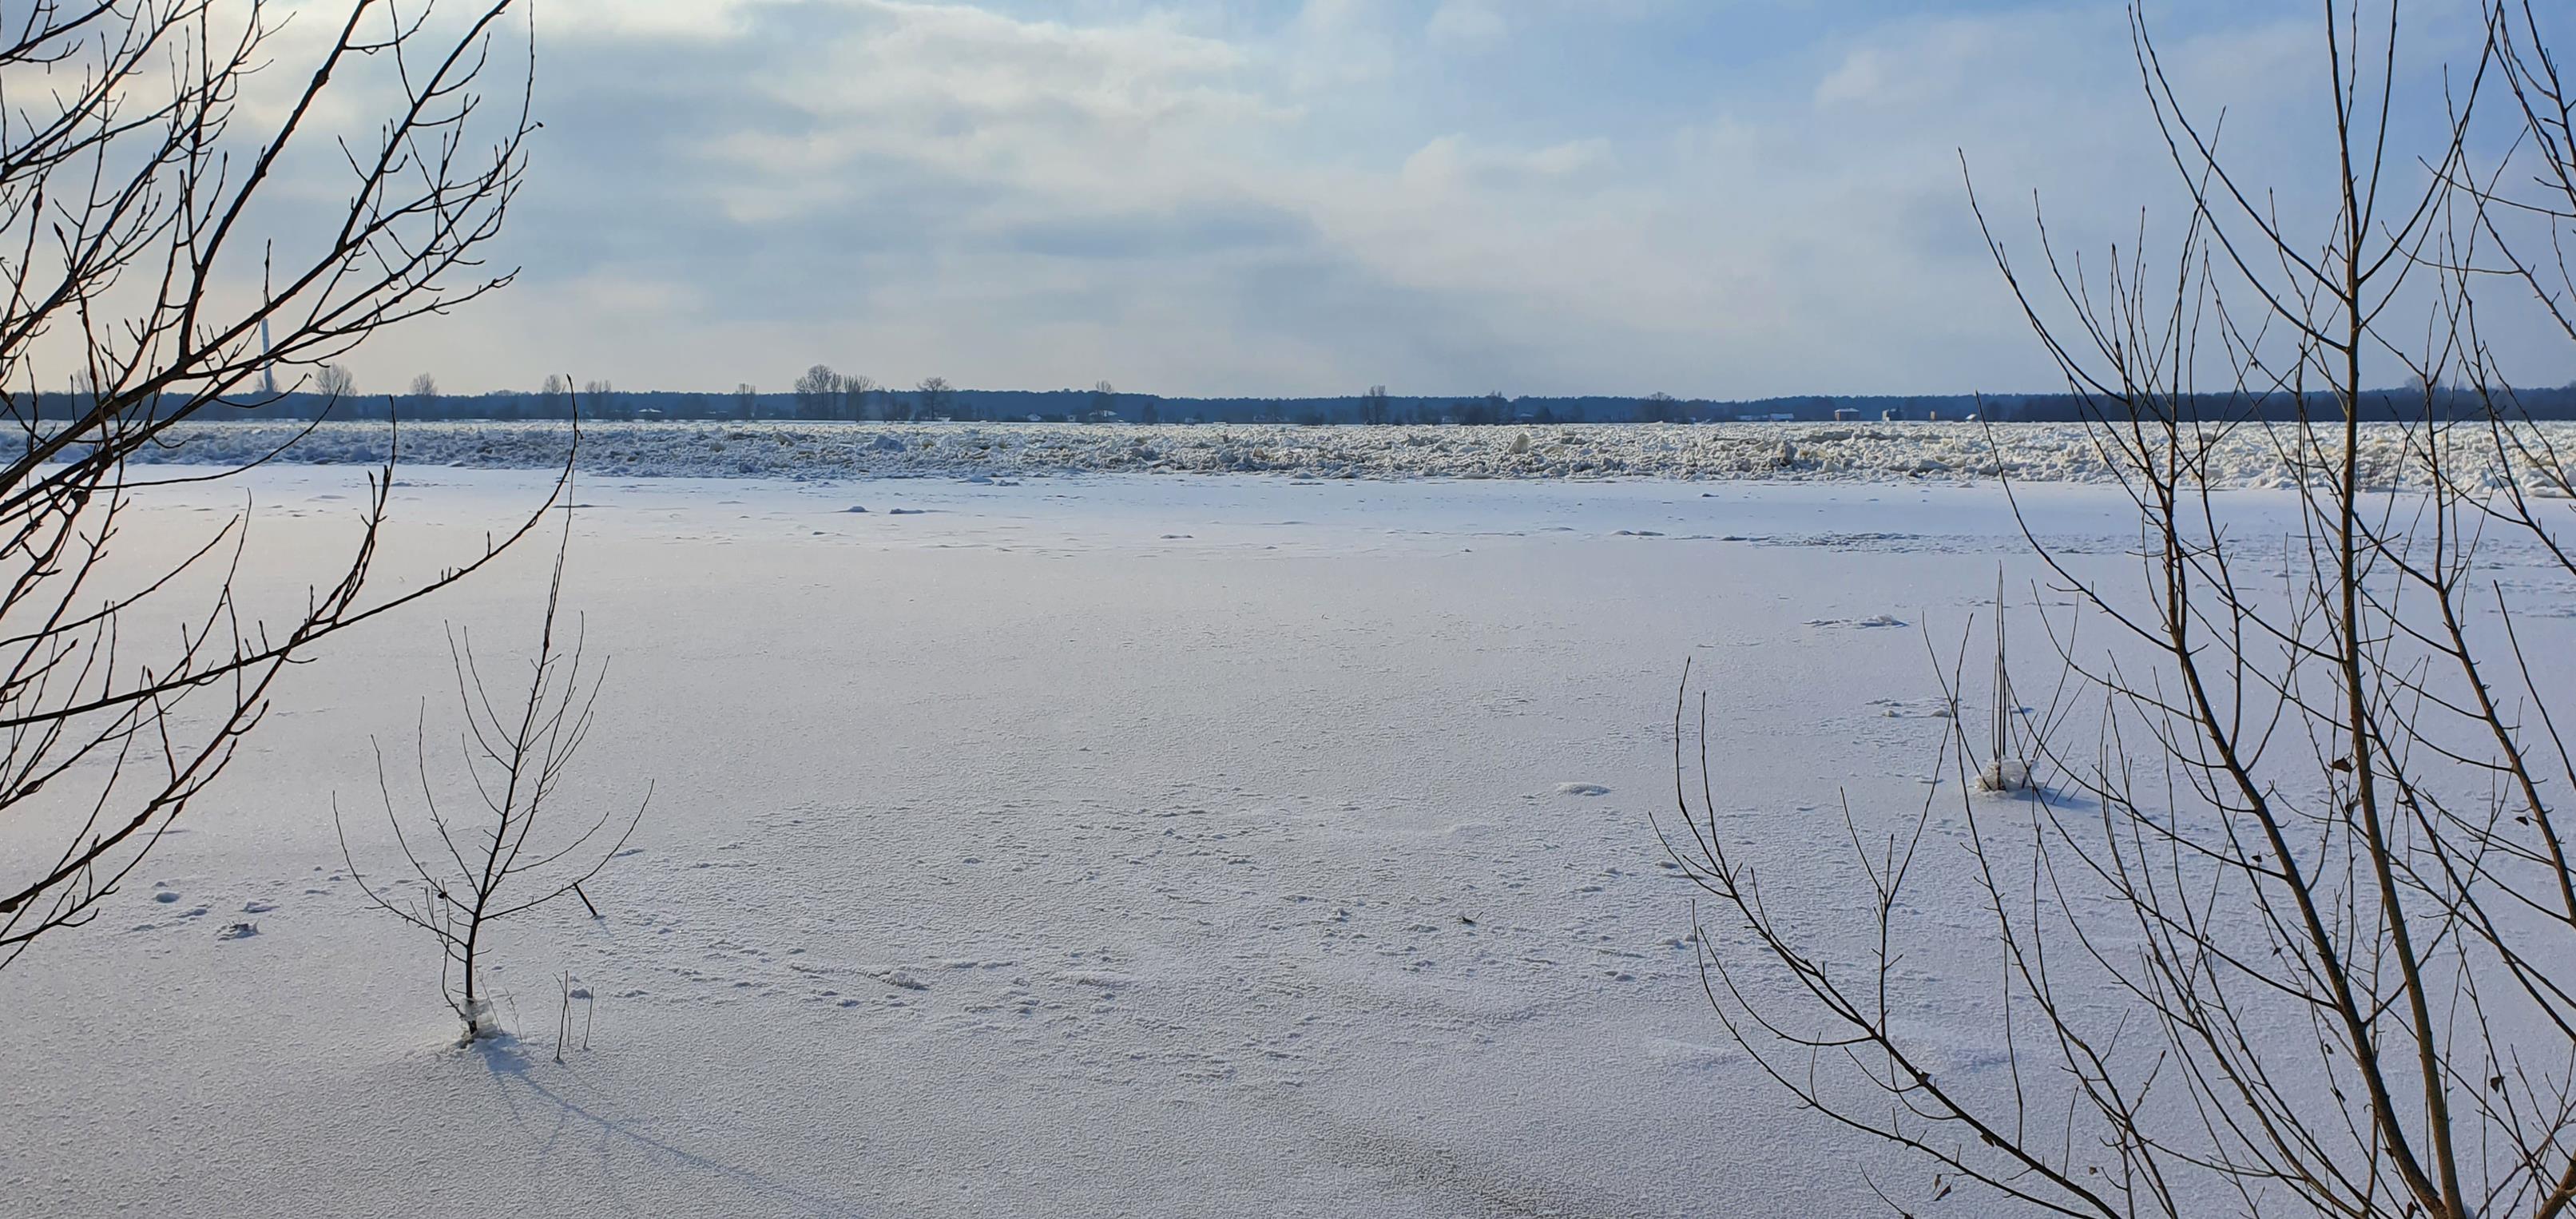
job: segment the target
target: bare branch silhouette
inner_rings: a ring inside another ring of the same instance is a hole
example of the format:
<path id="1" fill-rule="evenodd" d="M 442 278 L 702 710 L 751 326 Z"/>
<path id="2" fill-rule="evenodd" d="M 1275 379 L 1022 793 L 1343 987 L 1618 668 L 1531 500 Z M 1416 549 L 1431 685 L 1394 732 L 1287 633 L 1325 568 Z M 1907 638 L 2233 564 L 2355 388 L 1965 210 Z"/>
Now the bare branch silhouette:
<path id="1" fill-rule="evenodd" d="M 408 875 L 394 881 L 372 880 L 358 862 L 335 798 L 332 814 L 349 873 L 375 905 L 436 940 L 442 953 L 443 990 L 471 1040 L 498 1032 L 483 976 L 492 925 L 574 894 L 590 904 L 579 886 L 596 877 L 626 844 L 651 802 L 651 786 L 620 826 L 613 807 L 559 835 L 549 833 L 564 774 L 591 730 L 607 664 L 588 661 L 585 625 L 577 618 L 568 644 L 558 638 L 564 567 L 571 539 L 572 509 L 568 502 L 529 679 L 518 703 L 495 702 L 467 631 L 451 629 L 449 636 L 469 785 L 480 810 L 457 814 L 441 808 L 440 787 L 430 773 L 426 706 L 413 744 L 422 811 L 408 833 L 380 745 L 376 746 L 378 791 L 393 844 Z"/>
<path id="2" fill-rule="evenodd" d="M 1808 1105 L 1998 1198 L 2065 1215 L 2562 1216 L 2576 1197 L 2576 906 L 2560 802 L 2576 781 L 2561 724 L 2571 711 L 2525 652 L 2515 600 L 2483 570 L 2503 555 L 2568 573 L 2568 467 L 2523 414 L 2480 333 L 2480 285 L 2518 280 L 2564 321 L 2563 274 L 2515 253 L 2537 215 L 2557 232 L 2576 212 L 2563 96 L 2534 10 L 2497 2 L 2474 70 L 2456 74 L 2433 154 L 2408 161 L 2394 151 L 2398 6 L 2329 4 L 2324 44 L 2333 90 L 2332 218 L 2312 240 L 2218 153 L 2217 126 L 2191 117 L 2137 8 L 2130 23 L 2142 83 L 2192 209 L 2169 277 L 2134 247 L 2096 275 L 2059 256 L 2039 221 L 2042 276 L 2025 276 L 1988 225 L 1996 265 L 2085 410 L 2089 433 L 2137 513 L 2136 583 L 2110 579 L 2021 526 L 2070 613 L 2038 613 L 2063 674 L 2046 709 L 2018 719 L 1998 622 L 1992 754 L 2027 724 L 2028 784 L 1983 784 L 1963 716 L 1949 721 L 1938 760 L 1948 791 L 1873 840 L 1847 810 L 1844 837 L 1860 857 L 1874 942 L 1863 960 L 1837 960 L 1813 946 L 1806 914 L 1770 892 L 1713 797 L 1723 780 L 1700 712 L 1697 783 L 1690 782 L 1688 684 L 1675 721 L 1677 818 L 1657 827 L 1671 857 L 1725 917 L 1700 929 L 1707 998 L 1764 1070 Z M 1936 806 L 1955 798 L 1965 870 L 1995 961 L 1994 1072 L 1946 1070 L 1902 962 L 1932 934 L 1918 903 Z M 2247 531 L 2208 464 L 2218 440 L 2257 428 L 2289 472 L 2296 522 L 2285 538 Z M 2515 99 L 2538 196 L 2498 191 L 2504 170 L 2471 164 L 2477 100 L 2498 77 Z M 2364 391 L 2365 360 L 2408 370 L 2411 400 Z M 1965 651 L 1935 668 L 1955 708 Z M 2085 620 L 2111 625 L 2110 640 L 2076 647 Z M 2420 304 L 2426 325 L 2411 336 L 2391 322 Z"/>
<path id="3" fill-rule="evenodd" d="M 304 609 L 282 621 L 253 618 L 235 589 L 249 519 L 239 515 L 179 563 L 138 576 L 112 562 L 135 492 L 149 486 L 226 477 L 248 466 L 143 480 L 128 462 L 181 444 L 172 427 L 202 414 L 275 401 L 278 377 L 343 393 L 353 384 L 335 362 L 381 328 L 458 307 L 510 283 L 481 259 L 519 189 L 533 123 L 525 80 L 489 115 L 483 86 L 513 4 L 354 1 L 299 76 L 268 83 L 283 17 L 261 0 L 32 1 L 0 17 L 0 411 L 20 440 L 0 465 L 0 834 L 32 844 L 0 878 L 0 965 L 47 932 L 83 922 L 226 765 L 261 718 L 278 675 L 325 637 L 433 593 L 478 568 L 541 522 L 542 507 L 463 565 L 397 597 L 366 596 L 387 510 L 396 445 L 370 483 L 356 539 L 336 579 L 309 589 Z M 325 158 L 343 167 L 344 207 L 290 233 L 265 233 L 288 177 Z M 392 99 L 370 131 L 330 132 L 317 115 L 367 95 Z M 124 628 L 137 617 L 184 623 L 174 642 Z"/>

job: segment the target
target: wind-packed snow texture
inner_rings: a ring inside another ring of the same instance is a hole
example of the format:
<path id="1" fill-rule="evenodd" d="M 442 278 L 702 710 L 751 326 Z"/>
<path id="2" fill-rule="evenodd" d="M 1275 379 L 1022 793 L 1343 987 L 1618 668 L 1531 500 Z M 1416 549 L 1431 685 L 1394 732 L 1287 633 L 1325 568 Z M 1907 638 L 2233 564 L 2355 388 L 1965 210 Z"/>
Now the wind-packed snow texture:
<path id="1" fill-rule="evenodd" d="M 2135 507 L 2114 487 L 2029 487 L 2018 518 L 1997 486 L 1091 476 L 840 480 L 585 477 L 564 591 L 609 671 L 597 729 L 557 797 L 564 816 L 620 807 L 654 781 L 653 813 L 578 904 L 502 925 L 488 950 L 503 1020 L 527 1040 L 457 1051 L 434 947 L 370 906 L 346 871 L 330 810 L 344 807 L 359 858 L 387 862 L 374 741 L 404 790 L 418 741 L 458 807 L 454 674 L 443 619 L 497 659 L 527 645 L 553 553 L 535 546 L 431 602 L 360 628 L 296 671 L 235 766 L 88 925 L 46 942 L 0 977 L 0 1211 L 10 1215 L 1374 1216 L 1831 1216 L 1885 1212 L 1872 1187 L 1928 1216 L 2016 1214 L 1894 1154 L 1795 1106 L 1727 1037 L 1701 989 L 1690 897 L 1649 821 L 1673 810 L 1673 705 L 1685 659 L 1707 690 L 1717 823 L 1825 961 L 1858 970 L 1876 946 L 1850 842 L 1929 820 L 1896 996 L 1916 1055 L 1960 1088 L 2011 1089 L 1992 1000 L 1998 965 L 1967 851 L 1963 798 L 2008 821 L 2017 806 L 1935 774 L 1954 710 L 1926 650 L 1984 625 L 2002 564 L 2029 641 L 2066 600 L 2023 536 L 2025 519 L 2079 572 L 2134 582 Z M 280 464 L 233 480 L 146 488 L 120 526 L 133 563 L 182 558 L 252 503 L 243 586 L 290 613 L 351 541 L 368 470 Z M 591 454 L 748 452 L 785 470 L 897 436 L 890 463 L 1012 442 L 1020 458 L 956 469 L 1037 470 L 1032 453 L 1220 440 L 1223 429 L 600 427 Z M 410 467 L 393 487 L 383 589 L 458 562 L 545 497 L 545 473 Z M 2481 563 L 2532 615 L 2520 626 L 2542 680 L 2567 689 L 2576 589 L 2543 560 L 2496 542 Z M 1342 429 L 1262 433 L 1454 473 L 1515 434 Z M 542 428 L 415 428 L 422 456 L 539 450 Z M 2297 497 L 2258 489 L 2221 497 L 2252 546 L 2298 531 Z M 1597 429 L 1595 445 L 1700 445 L 1728 430 Z M 565 987 L 596 996 L 574 1010 L 591 1048 L 551 1053 Z"/>
<path id="2" fill-rule="evenodd" d="M 2009 477 L 2027 482 L 2112 482 L 2100 436 L 2081 425 L 1968 423 L 1440 426 L 925 424 L 594 422 L 583 426 L 583 466 L 593 471 L 644 476 L 820 478 L 955 475 L 996 477 L 1072 473 L 1263 473 L 1322 479 L 1505 478 L 1518 479 L 1654 478 L 1685 480 L 1747 479 L 1852 482 Z M 316 463 L 380 462 L 390 430 L 383 424 L 324 423 L 298 441 L 295 424 L 214 422 L 174 428 L 177 447 L 149 451 L 157 461 L 248 463 L 287 445 L 285 460 Z M 441 466 L 529 468 L 559 464 L 568 432 L 560 423 L 440 422 L 402 425 L 399 438 L 405 461 Z M 2249 424 L 2213 432 L 2205 478 L 2216 487 L 2294 486 L 2295 432 L 2288 427 Z M 2404 470 L 2408 432 L 2394 425 L 2365 427 L 2363 469 L 2371 485 L 2388 486 Z M 2576 452 L 2576 424 L 2550 423 L 2526 427 L 2565 459 Z M 2491 445 L 2478 424 L 2454 430 L 2465 446 Z"/>

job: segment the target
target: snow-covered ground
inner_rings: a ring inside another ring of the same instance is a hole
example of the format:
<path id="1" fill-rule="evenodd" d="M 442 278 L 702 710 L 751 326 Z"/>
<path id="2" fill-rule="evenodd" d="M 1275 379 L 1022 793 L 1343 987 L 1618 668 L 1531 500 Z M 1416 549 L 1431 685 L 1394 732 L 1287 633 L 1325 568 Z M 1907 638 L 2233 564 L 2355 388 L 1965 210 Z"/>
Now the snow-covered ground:
<path id="1" fill-rule="evenodd" d="M 1630 477 L 1864 482 L 2009 476 L 2031 482 L 2105 482 L 2112 472 L 2094 438 L 2081 425 L 1940 423 L 1365 427 L 980 424 L 594 423 L 585 425 L 585 467 L 605 473 L 648 476 L 842 478 L 859 476 L 1261 472 L 1324 479 L 1500 478 L 1535 479 Z M 164 460 L 220 463 L 258 460 L 294 440 L 288 459 L 313 462 L 381 462 L 390 430 L 380 424 L 325 423 L 298 441 L 301 425 L 217 422 L 179 428 L 177 447 L 149 452 Z M 438 466 L 521 468 L 560 464 L 567 432 L 561 424 L 455 423 L 404 424 L 400 440 L 407 461 Z M 2213 486 L 2290 487 L 2293 438 L 2287 429 L 2248 424 L 2228 431 L 2212 443 L 2206 474 Z M 2383 484 L 2404 462 L 2408 433 L 2392 425 L 2365 428 L 2364 469 Z M 2576 453 L 2576 423 L 2537 425 L 2561 454 Z"/>
<path id="2" fill-rule="evenodd" d="M 1914 814 L 1944 721 L 1919 627 L 1952 638 L 1992 595 L 1999 562 L 2024 589 L 2037 570 L 1993 485 L 1633 481 L 1316 481 L 1185 476 L 991 477 L 1106 461 L 1039 456 L 1043 444 L 1180 446 L 1226 429 L 865 428 L 598 428 L 590 460 L 668 475 L 710 468 L 675 449 L 727 437 L 757 469 L 830 475 L 832 437 L 904 437 L 871 471 L 1018 436 L 1019 451 L 962 464 L 987 480 L 585 478 L 568 591 L 612 665 L 600 726 L 573 778 L 579 800 L 621 802 L 659 784 L 635 848 L 589 887 L 605 918 L 560 908 L 501 929 L 495 975 L 530 1046 L 455 1051 L 433 947 L 367 906 L 344 871 L 328 808 L 372 797 L 371 735 L 405 754 L 424 697 L 436 729 L 451 697 L 442 616 L 494 648 L 526 637 L 547 555 L 534 550 L 415 613 L 346 636 L 293 682 L 234 770 L 93 926 L 52 939 L 0 977 L 0 1208 L 21 1215 L 1835 1215 L 1866 1212 L 1863 1170 L 1898 1198 L 1928 1200 L 1931 1175 L 1796 1111 L 1724 1039 L 1691 965 L 1686 887 L 1664 865 L 1646 816 L 1671 802 L 1671 700 L 1686 657 L 1712 682 L 1719 807 L 1785 892 L 1824 896 L 1850 881 L 1838 796 L 1867 824 Z M 362 470 L 301 465 L 149 493 L 126 537 L 175 554 L 251 491 L 260 508 L 249 574 L 272 586 L 318 570 L 346 534 Z M 461 556 L 545 487 L 533 471 L 408 467 L 396 492 L 388 587 Z M 1991 1072 L 1990 960 L 1961 947 L 1908 962 L 1933 1060 Z M 2135 535 L 2114 488 L 2044 485 L 2021 500 L 2035 528 L 2109 572 Z M 1497 464 L 1515 429 L 1430 432 L 1425 446 L 1349 428 L 1265 432 L 1318 447 L 1272 467 L 1318 474 L 1476 447 Z M 1622 472 L 1713 473 L 1684 463 L 1730 429 L 1631 429 Z M 599 996 L 589 1050 L 550 1060 L 559 974 Z M 453 446 L 521 444 L 512 428 L 406 429 L 422 460 L 472 460 Z M 2229 511 L 2286 522 L 2287 494 L 2241 491 Z M 2542 606 L 2576 607 L 2576 589 L 2509 570 Z M 1857 953 L 1858 913 L 1816 935 Z M 1964 1194 L 1919 1214 L 1984 1214 Z"/>

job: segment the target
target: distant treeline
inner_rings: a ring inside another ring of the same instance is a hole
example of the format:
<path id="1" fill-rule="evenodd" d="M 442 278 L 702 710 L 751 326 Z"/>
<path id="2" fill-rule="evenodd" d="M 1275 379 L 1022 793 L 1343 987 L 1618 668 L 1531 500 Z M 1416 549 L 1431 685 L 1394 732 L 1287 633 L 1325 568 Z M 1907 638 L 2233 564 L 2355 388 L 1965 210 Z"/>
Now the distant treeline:
<path id="1" fill-rule="evenodd" d="M 1189 398 L 1117 392 L 1108 388 L 1044 391 L 962 390 L 931 382 L 913 390 L 889 390 L 861 382 L 783 393 L 761 393 L 747 386 L 733 393 L 617 390 L 596 382 L 578 393 L 562 388 L 460 395 L 420 392 L 385 394 L 287 392 L 228 404 L 199 418 L 382 421 L 397 414 L 404 420 L 562 420 L 578 409 L 585 419 L 1215 423 L 1499 425 L 1569 423 L 1886 420 L 2072 421 L 2087 417 L 2087 408 L 2072 395 L 1809 396 L 1730 401 L 1669 397 L 1510 397 L 1499 393 L 1468 397 L 1404 397 L 1382 392 L 1323 398 Z M 2183 414 L 2202 420 L 2295 419 L 2302 413 L 2296 397 L 2282 393 L 2258 400 L 2240 395 L 2206 395 L 2185 402 Z M 2576 419 L 2576 386 L 2515 392 L 2507 408 L 2534 418 Z M 2376 391 L 2362 398 L 2363 419 L 2421 419 L 2427 412 L 2422 389 Z M 2486 401 L 2468 392 L 2436 391 L 2431 409 L 2449 418 L 2483 415 Z M 70 392 L 37 395 L 39 417 L 66 420 L 85 413 L 87 398 Z M 2341 417 L 2331 397 L 2310 395 L 2304 412 L 2313 419 Z M 12 415 L 24 409 L 24 397 L 10 403 Z"/>

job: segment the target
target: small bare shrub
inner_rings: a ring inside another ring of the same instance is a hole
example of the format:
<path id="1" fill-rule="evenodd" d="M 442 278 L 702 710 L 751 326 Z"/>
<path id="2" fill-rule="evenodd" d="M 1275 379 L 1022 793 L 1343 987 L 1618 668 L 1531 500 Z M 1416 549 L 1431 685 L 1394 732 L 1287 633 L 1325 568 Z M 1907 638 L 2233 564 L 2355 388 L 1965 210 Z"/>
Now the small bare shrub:
<path id="1" fill-rule="evenodd" d="M 492 925 L 572 896 L 590 904 L 581 887 L 620 852 L 649 806 L 652 786 L 620 824 L 616 806 L 603 804 L 597 816 L 575 820 L 568 834 L 551 833 L 565 771 L 587 736 L 605 676 L 605 662 L 589 668 L 582 625 L 577 619 L 569 646 L 558 639 L 564 566 L 571 535 L 571 508 L 567 497 L 564 538 L 554 562 L 537 646 L 521 699 L 496 704 L 467 633 L 451 629 L 449 641 L 464 729 L 461 742 L 472 793 L 468 812 L 456 819 L 441 805 L 440 784 L 430 776 L 425 705 L 415 747 L 420 809 L 409 816 L 398 806 L 380 743 L 376 748 L 378 788 L 393 844 L 409 874 L 388 885 L 370 879 L 357 863 L 335 798 L 334 819 L 350 874 L 374 904 L 436 940 L 442 952 L 442 993 L 465 1025 L 465 1041 L 499 1032 L 483 973 Z"/>

